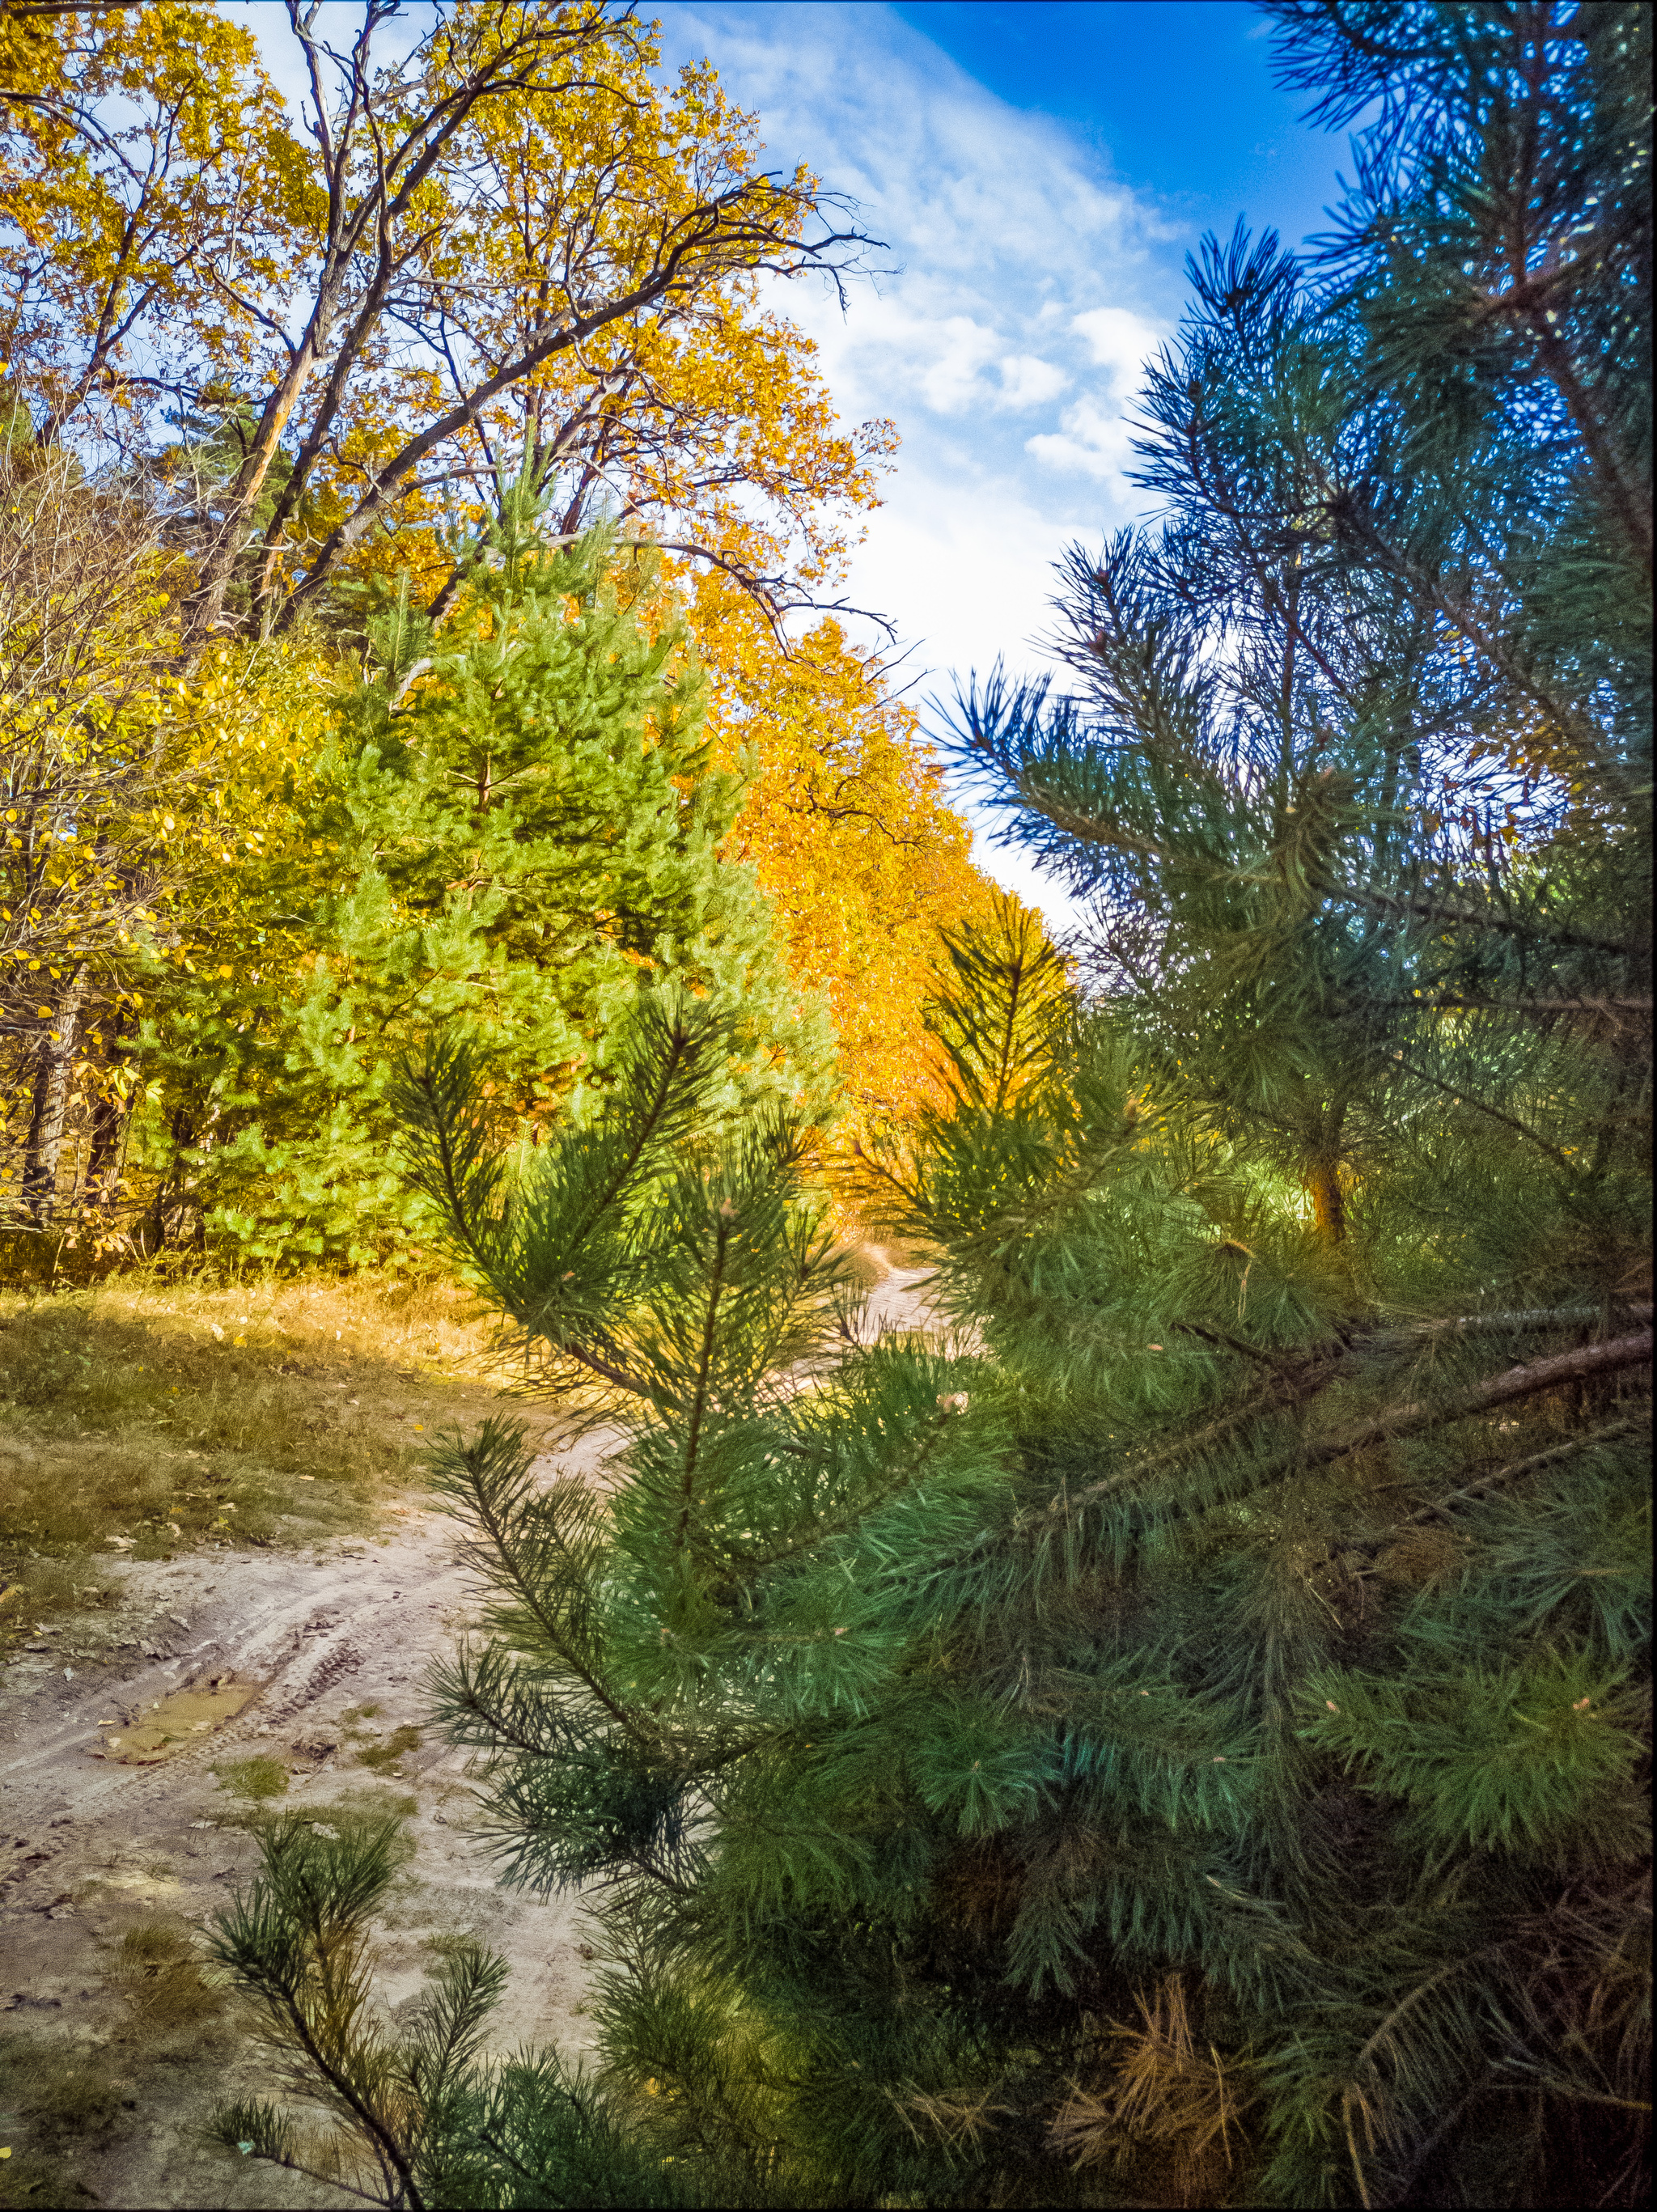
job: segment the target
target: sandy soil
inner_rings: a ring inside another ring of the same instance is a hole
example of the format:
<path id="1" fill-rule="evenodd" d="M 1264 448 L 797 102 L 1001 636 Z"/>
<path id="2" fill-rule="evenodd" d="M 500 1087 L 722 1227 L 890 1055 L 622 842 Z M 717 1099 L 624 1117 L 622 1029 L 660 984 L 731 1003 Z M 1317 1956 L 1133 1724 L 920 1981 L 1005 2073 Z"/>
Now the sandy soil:
<path id="1" fill-rule="evenodd" d="M 487 1856 L 468 1837 L 464 1759 L 425 1729 L 423 1675 L 432 1658 L 452 1644 L 472 1611 L 472 1595 L 452 1559 L 452 1526 L 412 1496 L 393 1509 L 385 1536 L 309 1555 L 205 1552 L 165 1565 L 118 1566 L 124 1602 L 111 1630 L 126 1629 L 138 1650 L 97 1654 L 84 1641 L 13 1662 L 0 1697 L 0 2005 L 29 2025 L 70 2031 L 120 2069 L 124 2002 L 101 1981 L 113 1948 L 128 1928 L 158 1918 L 205 1923 L 254 1865 L 256 1849 L 244 1831 L 218 1825 L 234 1808 L 209 1769 L 263 1753 L 289 1767 L 288 1805 L 315 1808 L 364 1792 L 416 1803 L 408 1828 L 416 1852 L 399 1884 L 381 1959 L 380 1988 L 393 2006 L 416 1992 L 434 1937 L 465 1931 L 507 1954 L 514 1966 L 495 2040 L 549 2039 L 572 2051 L 586 2041 L 579 1907 L 498 1889 Z M 265 2090 L 255 2055 L 242 2044 L 229 2063 L 180 2069 L 177 2100 L 82 2148 L 72 2168 L 100 2203 L 133 2207 L 343 2202 L 337 2191 L 311 2192 L 268 2168 L 244 2169 L 191 2137 L 218 2097 Z M 227 1672 L 259 1689 L 240 1714 L 161 1765 L 129 1766 L 107 1757 L 108 1741 L 159 1699 Z M 360 1758 L 404 1725 L 422 1730 L 425 1740 L 385 1772 L 362 1766 Z M 343 1717 L 367 1705 L 379 1711 L 350 1727 Z"/>
<path id="2" fill-rule="evenodd" d="M 73 2040 L 126 2096 L 117 2118 L 67 2144 L 63 2160 L 82 2202 L 126 2208 L 342 2205 L 343 2195 L 250 2163 L 197 2140 L 208 2111 L 220 2098 L 270 2093 L 256 2049 L 228 2027 L 181 2038 L 171 2072 L 156 2073 L 167 2051 L 146 2048 L 124 2000 L 106 1978 L 122 1935 L 143 1922 L 206 1923 L 254 1866 L 256 1851 L 210 1769 L 259 1754 L 280 1759 L 290 1772 L 286 1806 L 317 1808 L 368 1791 L 415 1803 L 408 1830 L 416 1848 L 385 1922 L 379 1987 L 393 2008 L 416 1995 L 436 1938 L 467 1932 L 507 1955 L 513 1974 L 490 2039 L 498 2048 L 548 2040 L 571 2055 L 586 2045 L 585 1931 L 580 1899 L 545 1901 L 496 1887 L 489 1858 L 470 1834 L 465 1760 L 426 1726 L 424 1676 L 474 1613 L 476 1595 L 453 1560 L 454 1525 L 414 1491 L 396 1501 L 378 1535 L 302 1553 L 209 1549 L 166 1563 L 114 1565 L 121 1605 L 36 1643 L 0 1676 L 0 2033 L 33 2031 Z M 118 1763 L 130 1727 L 170 1694 L 227 1675 L 258 1688 L 242 1711 L 159 1765 Z M 915 1273 L 894 1271 L 870 1299 L 871 1325 L 913 1326 Z M 361 1761 L 400 1727 L 421 1730 L 423 1740 L 386 1770 Z M 591 1439 L 543 1465 L 596 1468 L 603 1447 Z"/>

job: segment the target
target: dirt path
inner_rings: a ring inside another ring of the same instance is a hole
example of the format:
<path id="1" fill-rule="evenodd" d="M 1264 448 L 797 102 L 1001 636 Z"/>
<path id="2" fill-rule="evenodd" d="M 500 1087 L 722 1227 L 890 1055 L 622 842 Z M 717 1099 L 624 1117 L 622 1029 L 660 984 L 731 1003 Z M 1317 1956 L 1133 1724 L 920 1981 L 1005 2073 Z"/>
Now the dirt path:
<path id="1" fill-rule="evenodd" d="M 133 1925 L 176 1919 L 199 1926 L 221 1907 L 256 1856 L 246 1832 L 218 1824 L 240 1808 L 209 1770 L 262 1755 L 288 1769 L 287 1804 L 322 1808 L 342 1800 L 408 1806 L 415 1856 L 399 1883 L 381 1958 L 380 1989 L 394 2005 L 416 1993 L 435 1938 L 468 1932 L 513 1960 L 496 2040 L 549 2039 L 570 2051 L 586 2042 L 579 1909 L 498 1889 L 486 1854 L 468 1837 L 464 1755 L 445 1747 L 426 1726 L 424 1673 L 470 1617 L 474 1600 L 452 1559 L 452 1525 L 412 1498 L 393 1510 L 385 1539 L 305 1555 L 228 1552 L 124 1569 L 119 1625 L 137 1634 L 138 1663 L 60 1665 L 61 1650 L 14 1662 L 0 1693 L 0 2004 L 18 2017 L 5 2025 L 67 2030 L 122 2073 L 127 2005 L 105 1980 L 116 1944 Z M 267 2167 L 241 2170 L 190 2139 L 218 2098 L 269 2089 L 245 2045 L 226 2068 L 220 2050 L 178 2068 L 163 2107 L 136 2111 L 70 2152 L 72 2172 L 101 2203 L 131 2207 L 341 2202 L 338 2193 L 307 2191 Z M 128 1725 L 173 1692 L 225 1674 L 259 1687 L 242 1712 L 161 1765 L 130 1766 L 106 1755 Z M 422 1738 L 391 1763 L 386 1763 L 399 1729 Z"/>
<path id="2" fill-rule="evenodd" d="M 256 1858 L 251 1838 L 225 1820 L 242 1811 L 211 1770 L 262 1757 L 287 1770 L 286 1806 L 388 1801 L 406 1812 L 415 1852 L 395 1891 L 380 1957 L 379 1989 L 394 2007 L 412 2000 L 442 1938 L 466 1932 L 505 1954 L 513 1972 L 491 2039 L 500 2048 L 545 2040 L 572 2054 L 589 2041 L 580 1900 L 546 1902 L 497 1887 L 487 1852 L 470 1834 L 465 1760 L 427 1726 L 425 1675 L 474 1614 L 476 1597 L 453 1559 L 454 1525 L 412 1491 L 394 1503 L 379 1534 L 304 1553 L 208 1549 L 167 1562 L 112 1567 L 121 1602 L 97 1624 L 39 1638 L 0 1676 L 0 2036 L 31 2033 L 76 2046 L 109 2093 L 100 2118 L 79 2129 L 67 2111 L 55 2145 L 70 2202 L 165 2207 L 339 2205 L 344 2197 L 200 2144 L 196 2132 L 219 2099 L 270 2091 L 255 2051 L 226 2026 L 185 2022 L 158 2040 L 112 1984 L 109 1972 L 123 1935 L 143 1923 L 204 1924 Z M 254 1688 L 245 1708 L 160 1765 L 124 1765 L 133 1729 L 166 1698 L 220 1676 Z M 870 1298 L 869 1321 L 877 1327 L 912 1327 L 920 1317 L 913 1272 L 892 1272 Z M 596 1467 L 602 1445 L 592 1439 L 543 1463 L 576 1471 Z M 32 2130 L 0 2114 L 0 2143 L 25 2142 Z M 9 2195 L 0 2167 L 0 2204 L 54 2200 Z"/>

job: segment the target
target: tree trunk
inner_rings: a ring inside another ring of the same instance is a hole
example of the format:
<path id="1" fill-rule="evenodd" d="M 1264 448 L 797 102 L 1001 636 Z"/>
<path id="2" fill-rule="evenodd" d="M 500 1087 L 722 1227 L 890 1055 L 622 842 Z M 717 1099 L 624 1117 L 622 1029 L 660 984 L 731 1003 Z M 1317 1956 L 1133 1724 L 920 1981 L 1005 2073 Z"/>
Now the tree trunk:
<path id="1" fill-rule="evenodd" d="M 193 1139 L 193 1120 L 186 1109 L 181 1106 L 173 1110 L 169 1121 L 173 1150 L 170 1164 L 158 1176 L 153 1205 L 145 1220 L 153 1226 L 153 1237 L 141 1227 L 141 1248 L 146 1255 L 166 1248 L 171 1241 L 167 1219 L 169 1200 L 175 1193 L 181 1197 L 185 1181 L 182 1173 L 183 1154 Z"/>
<path id="2" fill-rule="evenodd" d="M 130 1097 L 106 1090 L 100 1095 L 94 1106 L 86 1182 L 86 1194 L 88 1200 L 106 1210 L 113 1205 L 118 1184 L 124 1138 L 130 1112 Z M 123 1005 L 117 1007 L 111 1020 L 109 1063 L 112 1074 L 119 1063 L 122 1040 L 129 1025 L 129 1010 Z"/>
<path id="3" fill-rule="evenodd" d="M 1307 1184 L 1313 1200 L 1314 1222 L 1320 1235 L 1332 1243 L 1339 1244 L 1345 1237 L 1344 1201 L 1339 1182 L 1338 1158 L 1327 1158 L 1314 1161 L 1307 1174 Z"/>
<path id="4" fill-rule="evenodd" d="M 49 1226 L 55 1209 L 59 1160 L 68 1104 L 70 1076 L 88 969 L 82 962 L 64 993 L 52 1023 L 42 1040 L 37 1061 L 23 1170 L 22 1194 L 26 1209 L 39 1228 Z"/>

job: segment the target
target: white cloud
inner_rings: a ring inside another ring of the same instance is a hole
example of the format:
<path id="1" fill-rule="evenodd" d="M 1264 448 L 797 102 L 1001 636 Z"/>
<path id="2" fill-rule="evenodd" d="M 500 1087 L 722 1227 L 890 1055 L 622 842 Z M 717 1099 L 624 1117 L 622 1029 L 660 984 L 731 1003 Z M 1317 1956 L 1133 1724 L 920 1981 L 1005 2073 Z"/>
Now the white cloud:
<path id="1" fill-rule="evenodd" d="M 1121 476 L 1130 459 L 1128 428 L 1120 411 L 1087 398 L 1065 412 L 1059 434 L 1039 434 L 1026 441 L 1026 451 L 1049 469 L 1108 481 Z"/>
<path id="2" fill-rule="evenodd" d="M 1063 531 L 1100 514 L 1100 477 L 1091 463 L 1074 501 L 1055 503 L 1053 484 L 1024 450 L 1028 436 L 1064 433 L 1059 406 L 1068 394 L 1102 412 L 1128 396 L 1137 367 L 1160 336 L 1168 276 L 1159 247 L 1174 234 L 1158 209 L 1114 179 L 1105 161 L 1049 120 L 1008 107 L 894 14 L 872 5 L 671 5 L 663 11 L 668 60 L 709 55 L 735 100 L 758 113 L 769 167 L 805 161 L 829 188 L 851 197 L 863 228 L 886 242 L 874 283 L 855 285 L 845 316 L 832 298 L 804 283 L 780 288 L 778 305 L 816 337 L 829 386 L 846 415 L 891 414 L 906 441 L 888 501 L 907 511 L 956 472 L 961 425 L 971 424 L 974 473 L 1004 478 L 1003 495 L 1050 514 Z M 1112 508 L 1138 505 L 1130 486 L 1114 483 Z M 911 635 L 907 607 L 891 610 Z"/>
<path id="3" fill-rule="evenodd" d="M 1112 371 L 1115 378 L 1136 385 L 1144 362 L 1156 352 L 1164 335 L 1162 326 L 1128 309 L 1108 306 L 1087 310 L 1075 316 L 1072 327 L 1088 342 L 1094 362 Z"/>
<path id="4" fill-rule="evenodd" d="M 1037 356 L 1023 355 L 1004 357 L 998 364 L 1003 384 L 1003 404 L 1011 408 L 1025 408 L 1041 404 L 1066 388 L 1071 381 L 1070 375 L 1060 368 Z"/>
<path id="5" fill-rule="evenodd" d="M 1085 475 L 1103 482 L 1122 482 L 1132 462 L 1130 417 L 1146 364 L 1162 343 L 1162 329 L 1132 310 L 1109 307 L 1088 309 L 1074 317 L 1072 326 L 1088 343 L 1093 362 L 1106 373 L 1095 389 L 1064 412 L 1059 434 L 1037 434 L 1026 441 L 1026 452 L 1048 469 Z"/>
<path id="6" fill-rule="evenodd" d="M 867 387 L 877 402 L 883 387 L 895 381 L 901 398 L 912 412 L 916 401 L 926 412 L 946 418 L 976 413 L 1026 410 L 1043 405 L 1071 384 L 1071 372 L 1038 355 L 1007 352 L 1005 333 L 966 313 L 937 315 L 915 313 L 893 296 L 858 299 L 853 314 L 839 331 L 816 329 L 819 344 L 830 349 L 838 336 L 836 397 L 853 381 Z M 800 320 L 811 322 L 812 310 L 796 296 L 780 302 Z"/>
<path id="7" fill-rule="evenodd" d="M 871 520 L 853 582 L 862 604 L 897 611 L 912 650 L 904 675 L 918 678 L 920 695 L 945 691 L 974 669 L 983 673 L 999 655 L 1023 670 L 1034 669 L 1037 659 L 1026 642 L 1050 623 L 1051 565 L 1070 538 L 1085 528 L 1079 515 L 1068 531 L 1041 506 L 1023 497 L 1017 484 L 972 467 L 963 454 L 955 467 L 914 474 L 908 498 L 889 501 Z"/>
<path id="8" fill-rule="evenodd" d="M 913 349 L 912 359 L 933 351 L 932 361 L 920 379 L 919 389 L 926 404 L 936 414 L 954 415 L 964 412 L 980 386 L 981 374 L 993 359 L 997 346 L 996 334 L 963 316 L 952 316 L 938 324 L 921 326 L 919 343 Z"/>
<path id="9" fill-rule="evenodd" d="M 918 701 L 950 696 L 956 681 L 1001 659 L 1021 674 L 1045 666 L 1036 641 L 1051 623 L 1052 565 L 1074 539 L 1094 540 L 1143 509 L 1144 499 L 1127 481 L 1129 410 L 1142 363 L 1160 342 L 1172 304 L 1163 245 L 1175 234 L 1155 204 L 1136 195 L 1057 125 L 1003 104 L 899 18 L 876 6 L 731 4 L 668 6 L 663 12 L 668 59 L 710 57 L 734 99 L 759 113 L 769 167 L 805 161 L 826 186 L 853 197 L 862 228 L 887 242 L 884 275 L 853 288 L 847 310 L 804 284 L 780 288 L 777 305 L 816 338 L 826 380 L 845 416 L 891 416 L 904 438 L 896 468 L 854 562 L 849 597 L 893 617 Z M 1065 923 L 1075 911 L 1058 888 L 979 837 L 980 864 Z"/>

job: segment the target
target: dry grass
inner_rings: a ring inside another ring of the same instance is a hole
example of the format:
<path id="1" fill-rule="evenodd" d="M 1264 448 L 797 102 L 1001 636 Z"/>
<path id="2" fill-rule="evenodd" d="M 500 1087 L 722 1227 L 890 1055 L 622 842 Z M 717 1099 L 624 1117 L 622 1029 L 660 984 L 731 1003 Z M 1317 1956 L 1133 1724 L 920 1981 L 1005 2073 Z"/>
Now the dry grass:
<path id="1" fill-rule="evenodd" d="M 466 1296 L 447 1288 L 335 1279 L 253 1280 L 224 1286 L 133 1273 L 87 1288 L 0 1290 L 0 1641 L 56 1613 L 98 1607 L 105 1596 L 100 1569 L 118 1550 L 138 1559 L 169 1557 L 197 1546 L 300 1545 L 364 1527 L 389 1493 L 419 1479 L 428 1440 L 437 1429 L 473 1425 L 499 1402 L 487 1322 Z"/>
<path id="2" fill-rule="evenodd" d="M 45 2208 L 76 2206 L 97 2203 L 91 2191 L 68 2173 L 57 2160 L 26 2148 L 15 2151 L 10 2160 L 0 2166 L 0 2211 L 45 2212 Z"/>
<path id="3" fill-rule="evenodd" d="M 173 2028 L 215 2014 L 224 2009 L 225 1995 L 203 1979 L 197 1956 L 185 1928 L 158 1921 L 137 1927 L 124 1935 L 106 1975 L 112 1988 L 126 2000 L 140 2023 L 150 2029 Z"/>
<path id="4" fill-rule="evenodd" d="M 0 2145 L 10 2146 L 14 2155 L 0 2166 L 0 2207 L 49 2208 L 101 2201 L 75 2175 L 76 2161 L 108 2152 L 135 2129 L 177 2105 L 181 2077 L 217 2080 L 235 2049 L 234 2031 L 227 2021 L 228 1995 L 203 1967 L 189 1928 L 176 1921 L 153 1921 L 130 1928 L 104 1962 L 101 1979 L 121 2006 L 117 2021 L 90 2033 L 33 2033 L 7 2025 L 0 2033 Z"/>
<path id="5" fill-rule="evenodd" d="M 311 1807 L 314 1824 L 335 1833 L 361 1832 L 381 1826 L 387 1821 L 403 1822 L 416 1814 L 418 1801 L 415 1796 L 371 1784 L 339 1789 Z M 414 1858 L 416 1847 L 412 1839 L 401 1829 L 392 1848 L 393 1859 L 399 1866 Z"/>
<path id="6" fill-rule="evenodd" d="M 79 2044 L 60 2038 L 16 2033 L 0 2040 L 0 2112 L 21 2123 L 39 2150 L 49 2153 L 68 2141 L 108 2128 L 119 2112 L 126 2087 L 112 2069 Z"/>

